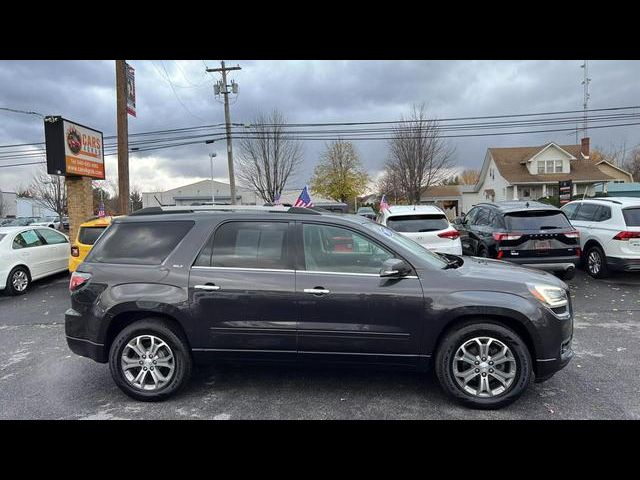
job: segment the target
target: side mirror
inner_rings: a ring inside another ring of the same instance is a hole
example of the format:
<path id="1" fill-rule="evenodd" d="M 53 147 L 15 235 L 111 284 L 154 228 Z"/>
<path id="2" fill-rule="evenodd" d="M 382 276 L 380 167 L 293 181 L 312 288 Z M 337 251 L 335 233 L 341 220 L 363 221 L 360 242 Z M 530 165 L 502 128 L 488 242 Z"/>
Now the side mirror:
<path id="1" fill-rule="evenodd" d="M 403 277 L 409 275 L 412 271 L 411 266 L 403 260 L 394 258 L 385 261 L 382 265 L 380 272 L 380 277 Z"/>
<path id="2" fill-rule="evenodd" d="M 455 225 L 460 225 L 464 224 L 464 217 L 457 217 L 453 219 L 452 224 Z"/>

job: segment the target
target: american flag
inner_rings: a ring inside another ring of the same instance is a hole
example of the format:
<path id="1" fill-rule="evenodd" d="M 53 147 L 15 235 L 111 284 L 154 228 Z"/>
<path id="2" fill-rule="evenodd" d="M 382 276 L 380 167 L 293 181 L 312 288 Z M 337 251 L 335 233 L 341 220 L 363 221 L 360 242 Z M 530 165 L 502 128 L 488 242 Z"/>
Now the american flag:
<path id="1" fill-rule="evenodd" d="M 104 203 L 100 201 L 98 213 L 98 217 L 105 217 L 105 210 Z"/>
<path id="2" fill-rule="evenodd" d="M 304 208 L 313 206 L 313 204 L 310 197 L 307 186 L 305 186 L 302 191 L 300 195 L 296 201 L 294 205 L 296 207 L 304 207 Z"/>
<path id="3" fill-rule="evenodd" d="M 383 195 L 380 202 L 379 209 L 381 212 L 385 210 L 389 210 L 389 205 L 386 200 L 386 195 L 383 194 Z"/>

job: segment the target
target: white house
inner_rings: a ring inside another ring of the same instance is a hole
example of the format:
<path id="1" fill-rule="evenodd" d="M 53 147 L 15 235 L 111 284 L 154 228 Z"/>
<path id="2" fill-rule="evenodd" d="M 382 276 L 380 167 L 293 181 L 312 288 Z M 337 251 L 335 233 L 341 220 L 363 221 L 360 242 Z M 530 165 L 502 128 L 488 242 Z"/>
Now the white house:
<path id="1" fill-rule="evenodd" d="M 16 200 L 17 196 L 15 192 L 8 192 L 0 191 L 0 218 L 9 217 L 15 217 L 17 212 L 17 204 Z"/>

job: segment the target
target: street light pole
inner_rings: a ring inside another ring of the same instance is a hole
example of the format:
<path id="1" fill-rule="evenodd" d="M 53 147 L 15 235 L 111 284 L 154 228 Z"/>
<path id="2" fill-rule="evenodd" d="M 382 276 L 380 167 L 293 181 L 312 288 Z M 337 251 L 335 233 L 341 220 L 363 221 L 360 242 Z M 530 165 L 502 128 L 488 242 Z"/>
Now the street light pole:
<path id="1" fill-rule="evenodd" d="M 212 201 L 212 205 L 215 205 L 215 188 L 213 172 L 213 158 L 217 156 L 218 155 L 214 152 L 209 154 L 210 158 L 211 166 L 211 189 Z"/>

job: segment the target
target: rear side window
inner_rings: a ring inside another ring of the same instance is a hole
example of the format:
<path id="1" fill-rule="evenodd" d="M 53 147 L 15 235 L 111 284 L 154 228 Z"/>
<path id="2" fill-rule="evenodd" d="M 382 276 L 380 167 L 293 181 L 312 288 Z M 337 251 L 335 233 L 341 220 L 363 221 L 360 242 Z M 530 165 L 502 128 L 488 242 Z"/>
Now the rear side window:
<path id="1" fill-rule="evenodd" d="M 43 229 L 37 229 L 38 233 L 42 236 L 48 245 L 59 244 L 64 243 L 68 243 L 66 237 L 59 233 L 51 230 Z"/>
<path id="2" fill-rule="evenodd" d="M 98 238 L 104 231 L 106 227 L 81 227 L 78 236 L 78 242 L 85 245 L 93 245 Z"/>
<path id="3" fill-rule="evenodd" d="M 600 206 L 592 203 L 583 203 L 574 215 L 573 219 L 579 221 L 591 221 L 595 220 L 596 216 L 596 212 Z"/>
<path id="4" fill-rule="evenodd" d="M 234 268 L 292 269 L 291 260 L 288 254 L 288 244 L 289 226 L 288 222 L 230 222 L 224 224 L 217 229 L 214 235 L 212 249 L 210 241 L 204 248 L 196 261 L 195 266 L 206 266 Z"/>
<path id="5" fill-rule="evenodd" d="M 562 228 L 571 228 L 571 225 L 563 212 L 552 210 L 544 211 L 526 211 L 509 213 L 505 215 L 505 219 L 507 228 L 512 231 L 525 230 L 540 230 Z"/>
<path id="6" fill-rule="evenodd" d="M 114 224 L 106 231 L 101 239 L 91 251 L 87 259 L 88 262 L 146 265 L 157 265 L 161 264 L 191 228 L 195 222 L 189 221 L 168 221 L 166 222 L 150 222 L 118 223 Z"/>
<path id="7" fill-rule="evenodd" d="M 387 227 L 398 232 L 425 232 L 442 230 L 448 228 L 449 223 L 444 214 L 424 214 L 420 215 L 393 216 L 387 219 Z"/>
<path id="8" fill-rule="evenodd" d="M 595 220 L 596 222 L 600 222 L 608 220 L 611 218 L 611 208 L 607 206 L 601 205 L 597 211 L 595 215 Z"/>
<path id="9" fill-rule="evenodd" d="M 622 211 L 626 225 L 635 227 L 640 226 L 640 208 L 627 208 L 622 210 Z"/>

